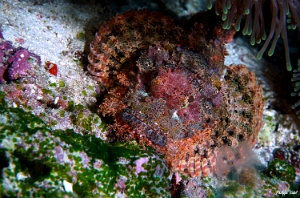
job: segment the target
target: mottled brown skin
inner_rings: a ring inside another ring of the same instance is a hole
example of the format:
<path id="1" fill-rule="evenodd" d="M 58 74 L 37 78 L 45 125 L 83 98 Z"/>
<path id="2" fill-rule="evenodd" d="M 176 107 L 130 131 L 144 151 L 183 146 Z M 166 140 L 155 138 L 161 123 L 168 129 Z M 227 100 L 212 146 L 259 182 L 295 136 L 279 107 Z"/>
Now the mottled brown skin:
<path id="1" fill-rule="evenodd" d="M 263 108 L 261 89 L 256 83 L 256 78 L 245 66 L 241 65 L 227 67 L 223 65 L 225 51 L 224 44 L 233 33 L 227 32 L 222 35 L 221 26 L 217 25 L 213 26 L 214 21 L 203 13 L 196 16 L 183 27 L 177 26 L 172 19 L 159 13 L 152 13 L 146 10 L 141 10 L 137 12 L 131 11 L 117 16 L 102 25 L 91 45 L 88 70 L 100 83 L 106 90 L 98 111 L 104 116 L 112 119 L 113 123 L 109 125 L 108 130 L 113 131 L 118 139 L 124 141 L 136 140 L 142 145 L 147 145 L 155 148 L 158 152 L 163 154 L 172 171 L 176 171 L 192 177 L 207 176 L 214 172 L 216 164 L 216 155 L 220 146 L 226 144 L 234 147 L 238 146 L 240 142 L 245 141 L 254 146 L 261 124 L 261 119 Z"/>

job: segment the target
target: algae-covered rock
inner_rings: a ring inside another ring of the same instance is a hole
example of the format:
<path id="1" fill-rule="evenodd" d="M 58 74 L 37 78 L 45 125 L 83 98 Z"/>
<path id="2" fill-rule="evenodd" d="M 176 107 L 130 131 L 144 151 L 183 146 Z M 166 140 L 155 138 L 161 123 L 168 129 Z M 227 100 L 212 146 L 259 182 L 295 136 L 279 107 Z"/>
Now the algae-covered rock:
<path id="1" fill-rule="evenodd" d="M 21 109 L 17 108 L 8 107 L 4 99 L 6 95 L 0 91 L 0 167 L 1 171 L 0 186 L 0 196 L 17 197 L 63 197 L 63 195 L 67 195 L 71 197 L 97 197 L 102 196 L 109 197 L 113 197 L 122 195 L 130 197 L 134 196 L 147 197 L 169 196 L 168 188 L 170 183 L 167 178 L 168 174 L 168 169 L 163 160 L 150 149 L 142 149 L 138 146 L 132 143 L 125 143 L 109 144 L 104 142 L 100 139 L 90 135 L 83 136 L 74 132 L 73 130 L 53 130 L 48 126 L 39 118 Z"/>
<path id="2" fill-rule="evenodd" d="M 296 172 L 294 167 L 288 163 L 282 160 L 276 159 L 275 159 L 269 163 L 267 173 L 268 176 L 275 177 L 281 180 L 286 181 L 290 183 L 293 183 L 296 177 Z"/>

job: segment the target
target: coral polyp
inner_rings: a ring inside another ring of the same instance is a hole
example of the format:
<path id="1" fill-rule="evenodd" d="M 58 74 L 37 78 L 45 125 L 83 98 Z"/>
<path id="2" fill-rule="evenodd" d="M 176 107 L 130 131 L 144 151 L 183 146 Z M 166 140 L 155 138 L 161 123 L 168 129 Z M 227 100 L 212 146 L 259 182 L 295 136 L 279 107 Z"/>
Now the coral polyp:
<path id="1" fill-rule="evenodd" d="M 240 65 L 227 67 L 223 65 L 224 57 L 224 46 L 226 35 L 220 35 L 221 27 L 217 25 L 212 29 L 205 26 L 208 22 L 208 16 L 200 14 L 203 21 L 197 21 L 197 15 L 189 22 L 190 26 L 183 28 L 175 25 L 169 17 L 164 16 L 144 10 L 136 12 L 131 11 L 117 16 L 102 25 L 91 45 L 91 50 L 88 69 L 106 90 L 103 94 L 103 99 L 98 110 L 103 116 L 112 119 L 107 129 L 117 135 L 118 140 L 125 141 L 136 140 L 141 144 L 155 148 L 157 152 L 163 154 L 171 170 L 191 177 L 208 176 L 215 171 L 217 153 L 220 146 L 225 144 L 236 148 L 240 142 L 246 142 L 250 145 L 254 146 L 261 124 L 261 118 L 263 107 L 261 88 L 256 83 L 256 79 L 253 73 L 247 70 L 246 66 Z"/>

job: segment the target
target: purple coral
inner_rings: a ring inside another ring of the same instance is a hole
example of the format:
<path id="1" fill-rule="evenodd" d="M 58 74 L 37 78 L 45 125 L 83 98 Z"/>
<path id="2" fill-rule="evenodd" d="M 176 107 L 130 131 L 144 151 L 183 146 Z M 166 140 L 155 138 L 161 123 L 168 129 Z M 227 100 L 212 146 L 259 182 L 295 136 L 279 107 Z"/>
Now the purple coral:
<path id="1" fill-rule="evenodd" d="M 8 63 L 10 66 L 8 70 L 8 74 L 9 80 L 16 80 L 27 75 L 27 74 L 32 68 L 32 67 L 28 61 L 30 54 L 27 49 L 21 49 L 17 51 L 13 55 L 8 58 Z"/>
<path id="2" fill-rule="evenodd" d="M 0 47 L 0 83 L 8 82 L 13 81 L 26 76 L 32 70 L 32 66 L 29 61 L 30 58 L 35 58 L 39 64 L 41 63 L 40 58 L 40 57 L 30 52 L 26 49 L 21 47 L 17 48 L 13 47 L 11 42 L 7 41 L 2 41 L 3 38 L 1 33 L 0 38 L 1 38 Z"/>
<path id="3" fill-rule="evenodd" d="M 147 172 L 142 165 L 148 163 L 149 158 L 145 157 L 143 158 L 141 158 L 135 161 L 136 166 L 136 170 L 135 174 L 137 175 L 141 172 Z"/>
<path id="4" fill-rule="evenodd" d="M 56 158 L 58 163 L 61 164 L 64 162 L 64 157 L 65 157 L 63 149 L 59 146 L 56 146 L 55 148 L 55 152 Z"/>
<path id="5" fill-rule="evenodd" d="M 126 188 L 126 180 L 128 180 L 124 177 L 120 177 L 115 185 L 115 188 L 119 189 L 121 192 L 121 193 L 125 193 L 124 192 Z"/>
<path id="6" fill-rule="evenodd" d="M 81 153 L 80 151 L 80 155 L 82 162 L 84 168 L 88 168 L 90 166 L 89 162 L 90 164 L 90 160 L 86 153 L 82 151 Z"/>

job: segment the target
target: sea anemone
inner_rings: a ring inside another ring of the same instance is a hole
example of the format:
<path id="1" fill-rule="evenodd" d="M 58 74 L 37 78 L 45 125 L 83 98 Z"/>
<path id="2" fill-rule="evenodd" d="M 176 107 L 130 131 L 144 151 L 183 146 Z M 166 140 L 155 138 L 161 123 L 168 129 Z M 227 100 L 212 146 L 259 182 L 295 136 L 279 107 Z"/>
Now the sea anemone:
<path id="1" fill-rule="evenodd" d="M 273 39 L 271 46 L 268 52 L 269 57 L 273 55 L 279 36 L 283 37 L 285 51 L 286 65 L 287 70 L 290 71 L 292 70 L 291 61 L 290 62 L 287 29 L 295 29 L 298 25 L 298 30 L 300 30 L 300 2 L 297 0 L 271 0 L 267 2 L 270 6 L 270 13 L 272 14 L 271 27 L 267 38 L 265 30 L 264 10 L 265 0 L 246 0 L 242 1 L 238 0 L 217 0 L 215 6 L 215 11 L 217 15 L 222 14 L 223 26 L 224 29 L 230 29 L 232 24 L 235 23 L 235 30 L 238 31 L 240 30 L 240 24 L 243 17 L 246 16 L 245 24 L 244 28 L 242 32 L 245 35 L 251 35 L 250 43 L 253 45 L 262 41 L 260 40 L 265 40 L 264 44 L 261 49 L 257 54 L 257 58 L 260 59 L 264 53 L 266 49 Z M 208 9 L 211 9 L 213 4 L 213 0 L 207 0 Z"/>
<path id="2" fill-rule="evenodd" d="M 294 92 L 290 95 L 293 96 L 298 96 L 300 97 L 300 58 L 298 61 L 298 68 L 292 71 L 294 72 L 293 76 L 291 80 L 293 82 L 295 82 Z M 292 106 L 292 109 L 295 109 L 299 107 L 300 105 L 300 99 Z M 297 113 L 299 120 L 300 118 L 300 110 L 299 108 L 296 112 L 296 115 Z"/>

